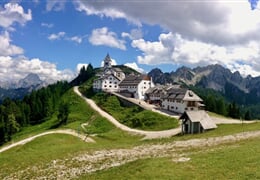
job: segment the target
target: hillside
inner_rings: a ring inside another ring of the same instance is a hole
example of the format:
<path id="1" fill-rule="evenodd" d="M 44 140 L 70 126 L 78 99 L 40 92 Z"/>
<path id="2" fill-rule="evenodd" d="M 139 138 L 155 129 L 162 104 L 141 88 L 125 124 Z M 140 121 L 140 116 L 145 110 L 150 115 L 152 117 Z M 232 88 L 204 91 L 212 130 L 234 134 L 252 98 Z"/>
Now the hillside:
<path id="1" fill-rule="evenodd" d="M 202 134 L 172 137 L 165 139 L 140 141 L 141 137 L 124 132 L 115 127 L 88 106 L 84 100 L 70 89 L 62 95 L 61 101 L 69 103 L 70 107 L 70 112 L 68 118 L 67 123 L 56 126 L 60 122 L 57 118 L 58 109 L 49 119 L 41 124 L 34 126 L 24 127 L 23 131 L 18 132 L 13 138 L 14 141 L 30 136 L 56 129 L 71 129 L 81 134 L 93 139 L 95 143 L 84 142 L 79 138 L 63 134 L 51 134 L 39 137 L 24 145 L 15 147 L 5 152 L 1 153 L 0 160 L 0 176 L 2 179 L 7 178 L 11 179 L 15 177 L 25 179 L 46 178 L 57 177 L 55 178 L 96 179 L 105 179 L 108 177 L 123 178 L 122 174 L 130 179 L 139 179 L 143 177 L 154 178 L 159 177 L 166 178 L 178 175 L 171 170 L 174 168 L 180 172 L 190 166 L 199 170 L 192 175 L 195 177 L 200 177 L 201 171 L 200 165 L 195 163 L 200 157 L 204 157 L 224 166 L 229 167 L 232 163 L 232 167 L 229 173 L 222 173 L 226 168 L 221 167 L 217 169 L 210 165 L 209 161 L 204 162 L 210 172 L 205 178 L 213 176 L 214 173 L 227 174 L 221 178 L 228 178 L 243 163 L 249 167 L 239 177 L 247 177 L 247 175 L 259 171 L 249 164 L 245 158 L 244 153 L 249 155 L 246 157 L 257 163 L 258 156 L 249 152 L 249 149 L 255 152 L 259 149 L 258 136 L 260 123 L 229 125 L 220 125 L 218 129 Z M 218 158 L 218 154 L 228 156 L 232 153 L 240 163 L 234 163 Z M 188 177 L 184 173 L 180 173 L 178 177 L 183 178 Z M 205 150 L 200 143 L 208 143 Z M 140 173 L 129 173 L 136 170 Z M 86 124 L 85 129 L 82 128 L 82 124 Z M 181 165 L 180 161 L 187 161 Z M 251 177 L 258 177 L 257 174 Z M 187 149 L 186 146 L 193 147 Z M 245 134 L 240 132 L 249 132 Z M 128 172 L 130 167 L 131 171 L 127 173 Z"/>

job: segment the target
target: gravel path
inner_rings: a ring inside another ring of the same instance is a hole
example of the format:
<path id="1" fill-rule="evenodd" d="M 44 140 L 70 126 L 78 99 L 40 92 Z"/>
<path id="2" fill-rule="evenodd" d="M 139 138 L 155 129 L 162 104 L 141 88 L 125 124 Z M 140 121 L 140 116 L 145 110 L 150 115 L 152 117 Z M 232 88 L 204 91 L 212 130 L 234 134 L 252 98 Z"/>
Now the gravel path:
<path id="1" fill-rule="evenodd" d="M 242 120 L 244 121 L 236 119 L 224 118 L 211 116 L 211 119 L 217 124 L 240 124 L 244 123 L 247 124 L 251 123 L 255 123 L 257 121 L 248 121 Z"/>
<path id="2" fill-rule="evenodd" d="M 87 98 L 80 93 L 77 86 L 75 87 L 74 88 L 74 92 L 80 96 L 82 98 L 96 111 L 102 116 L 104 117 L 117 127 L 124 131 L 126 131 L 135 134 L 144 136 L 143 140 L 144 139 L 152 139 L 170 137 L 176 135 L 180 133 L 181 133 L 181 127 L 180 127 L 173 129 L 161 131 L 146 131 L 129 128 L 129 127 L 124 125 L 120 123 L 112 116 L 97 106 L 93 100 Z"/>
<path id="3" fill-rule="evenodd" d="M 139 159 L 154 158 L 163 157 L 167 157 L 171 159 L 175 162 L 184 162 L 190 160 L 190 155 L 197 152 L 191 151 L 185 152 L 185 150 L 195 148 L 199 148 L 203 152 L 216 148 L 220 148 L 219 145 L 227 144 L 231 145 L 242 140 L 247 140 L 260 137 L 260 131 L 253 131 L 251 132 L 247 132 L 224 136 L 207 138 L 199 139 L 194 139 L 183 141 L 177 141 L 166 143 L 160 143 L 148 145 L 142 145 L 127 149 L 120 149 L 100 150 L 92 152 L 88 152 L 77 154 L 70 158 L 59 159 L 53 160 L 47 164 L 43 165 L 31 166 L 23 170 L 17 171 L 10 174 L 3 179 L 15 179 L 18 177 L 23 177 L 23 179 L 30 179 L 32 173 L 37 171 L 37 177 L 34 179 L 71 179 L 76 178 L 84 174 L 107 169 L 125 164 Z"/>
<path id="4" fill-rule="evenodd" d="M 86 135 L 78 134 L 76 131 L 68 129 L 63 129 L 65 130 L 57 130 L 49 131 L 33 136 L 17 142 L 3 147 L 3 148 L 0 149 L 0 153 L 1 153 L 16 146 L 23 145 L 39 137 L 51 134 L 66 134 L 78 137 L 84 141 L 87 142 L 95 142 L 92 138 L 88 137 L 84 136 Z"/>

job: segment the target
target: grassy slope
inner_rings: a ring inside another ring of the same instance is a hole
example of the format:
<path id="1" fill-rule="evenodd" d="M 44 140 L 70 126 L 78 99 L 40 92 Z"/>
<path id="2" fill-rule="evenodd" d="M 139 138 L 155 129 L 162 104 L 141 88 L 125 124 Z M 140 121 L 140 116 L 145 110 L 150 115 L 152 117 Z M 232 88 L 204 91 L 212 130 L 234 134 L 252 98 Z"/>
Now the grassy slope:
<path id="1" fill-rule="evenodd" d="M 200 150 L 187 150 L 190 161 L 184 162 L 175 162 L 173 158 L 151 158 L 132 162 L 119 167 L 115 167 L 108 170 L 94 173 L 82 176 L 80 179 L 107 179 L 109 176 L 109 179 L 192 179 L 260 179 L 260 146 L 259 142 L 260 138 L 256 138 L 248 141 L 242 141 L 234 145 L 226 146 L 222 145 L 215 148 Z"/>
<path id="2" fill-rule="evenodd" d="M 175 128 L 178 126 L 178 120 L 174 118 L 159 114 L 151 111 L 145 110 L 136 105 L 126 106 L 122 103 L 121 103 L 117 97 L 102 93 L 100 93 L 93 96 L 93 98 L 98 105 L 103 109 L 114 117 L 120 122 L 132 128 L 140 129 L 145 130 L 163 130 Z"/>
<path id="3" fill-rule="evenodd" d="M 220 136 L 240 132 L 258 130 L 260 129 L 260 123 L 239 125 L 220 125 L 218 129 L 202 134 L 173 137 L 168 139 L 140 141 L 140 137 L 130 135 L 116 128 L 95 112 L 79 97 L 70 90 L 67 94 L 63 97 L 65 101 L 70 102 L 71 111 L 68 124 L 59 128 L 72 128 L 76 130 L 80 129 L 80 124 L 88 121 L 92 119 L 87 133 L 98 133 L 95 139 L 97 143 L 85 143 L 77 138 L 67 135 L 48 135 L 37 139 L 23 146 L 19 146 L 10 150 L 0 154 L 0 179 L 12 172 L 23 169 L 30 168 L 36 165 L 42 164 L 46 167 L 52 160 L 63 159 L 70 159 L 76 154 L 86 153 L 91 151 L 103 149 L 128 148 L 142 144 L 150 144 L 166 142 L 177 140 Z M 173 163 L 170 159 L 162 158 L 139 160 L 120 167 L 105 171 L 98 172 L 93 174 L 89 178 L 93 178 L 98 177 L 106 179 L 106 177 L 115 177 L 116 174 L 126 174 L 126 179 L 135 179 L 139 177 L 146 179 L 150 179 L 156 177 L 168 179 L 174 175 L 172 171 L 174 169 L 178 172 L 190 170 L 194 173 L 198 170 L 198 175 L 203 173 L 200 169 L 206 168 L 200 166 L 204 164 L 212 174 L 226 168 L 226 166 L 232 166 L 233 169 L 238 169 L 245 160 L 241 156 L 247 153 L 252 156 L 248 156 L 253 165 L 258 165 L 255 167 L 260 167 L 258 161 L 253 157 L 256 153 L 249 153 L 244 150 L 251 149 L 252 151 L 259 152 L 259 145 L 255 141 L 259 142 L 259 138 L 248 142 L 240 142 L 242 149 L 234 149 L 226 147 L 221 150 L 212 151 L 212 153 L 208 152 L 201 152 L 191 156 L 192 160 L 183 166 Z M 55 114 L 53 118 L 43 124 L 26 128 L 24 132 L 17 135 L 16 140 L 47 130 L 58 121 Z M 236 156 L 241 157 L 240 163 L 235 163 L 226 160 L 230 155 L 234 160 Z M 250 166 L 245 173 L 249 175 L 248 177 L 259 169 L 255 169 Z M 36 171 L 32 170 L 28 172 L 31 178 L 41 175 Z M 214 169 L 215 163 L 225 165 Z M 186 179 L 185 173 L 180 178 Z M 259 161 L 260 156 L 256 156 Z M 214 164 L 210 164 L 211 160 Z"/>

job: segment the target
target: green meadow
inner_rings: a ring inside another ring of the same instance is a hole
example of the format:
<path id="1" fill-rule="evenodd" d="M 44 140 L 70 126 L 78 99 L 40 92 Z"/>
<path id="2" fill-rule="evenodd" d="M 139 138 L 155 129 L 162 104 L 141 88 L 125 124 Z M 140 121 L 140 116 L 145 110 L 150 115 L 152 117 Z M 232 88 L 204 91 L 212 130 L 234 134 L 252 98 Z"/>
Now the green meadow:
<path id="1" fill-rule="evenodd" d="M 40 137 L 24 145 L 15 147 L 0 154 L 0 178 L 3 179 L 17 172 L 23 172 L 21 176 L 17 175 L 16 179 L 34 179 L 42 176 L 41 170 L 35 170 L 35 167 L 49 168 L 50 163 L 54 161 L 64 161 L 68 162 L 76 156 L 83 155 L 97 151 L 117 149 L 129 149 L 144 145 L 154 145 L 158 144 L 171 143 L 175 141 L 183 141 L 196 138 L 196 139 L 221 136 L 244 132 L 260 130 L 260 123 L 246 124 L 219 125 L 217 129 L 202 134 L 179 136 L 164 139 L 143 141 L 141 137 L 124 132 L 114 126 L 92 109 L 78 96 L 70 89 L 63 97 L 63 101 L 68 102 L 70 106 L 70 112 L 67 124 L 55 127 L 58 123 L 57 114 L 52 117 L 42 124 L 34 126 L 25 127 L 22 132 L 16 134 L 13 138 L 13 142 L 50 130 L 59 129 L 73 129 L 79 133 L 88 135 L 95 140 L 95 143 L 87 143 L 76 137 L 70 135 L 56 134 L 48 135 Z M 175 162 L 173 158 L 163 157 L 156 157 L 137 160 L 115 167 L 90 173 L 84 173 L 77 176 L 76 179 L 187 179 L 191 178 L 198 179 L 260 179 L 260 151 L 259 137 L 253 139 L 245 140 L 234 143 L 217 145 L 217 146 L 187 149 L 183 152 L 190 160 L 186 162 Z M 81 126 L 81 123 L 89 123 L 84 130 Z M 51 175 L 56 176 L 55 172 L 50 171 Z M 80 164 L 75 164 L 75 166 L 80 166 Z"/>

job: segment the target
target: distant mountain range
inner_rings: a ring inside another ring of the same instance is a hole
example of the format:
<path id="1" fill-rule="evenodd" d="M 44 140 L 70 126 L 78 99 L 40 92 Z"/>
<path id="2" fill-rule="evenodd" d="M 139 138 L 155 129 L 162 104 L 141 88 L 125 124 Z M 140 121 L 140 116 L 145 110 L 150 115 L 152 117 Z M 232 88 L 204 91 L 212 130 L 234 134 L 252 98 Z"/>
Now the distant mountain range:
<path id="1" fill-rule="evenodd" d="M 37 74 L 29 73 L 25 78 L 21 79 L 17 82 L 0 82 L 0 102 L 7 97 L 11 98 L 12 99 L 20 99 L 32 91 L 48 85 L 48 83 L 44 81 L 41 80 Z"/>
<path id="2" fill-rule="evenodd" d="M 254 77 L 248 76 L 243 78 L 238 71 L 233 73 L 228 69 L 222 66 L 217 64 L 218 65 L 211 65 L 203 67 L 198 67 L 192 69 L 184 66 L 178 69 L 174 72 L 167 73 L 163 73 L 160 69 L 156 68 L 150 71 L 148 75 L 152 77 L 155 84 L 156 83 L 162 84 L 169 83 L 179 83 L 193 86 L 203 88 L 208 88 L 223 93 L 228 99 L 237 101 L 241 104 L 251 104 L 258 103 L 260 99 L 260 77 Z"/>

